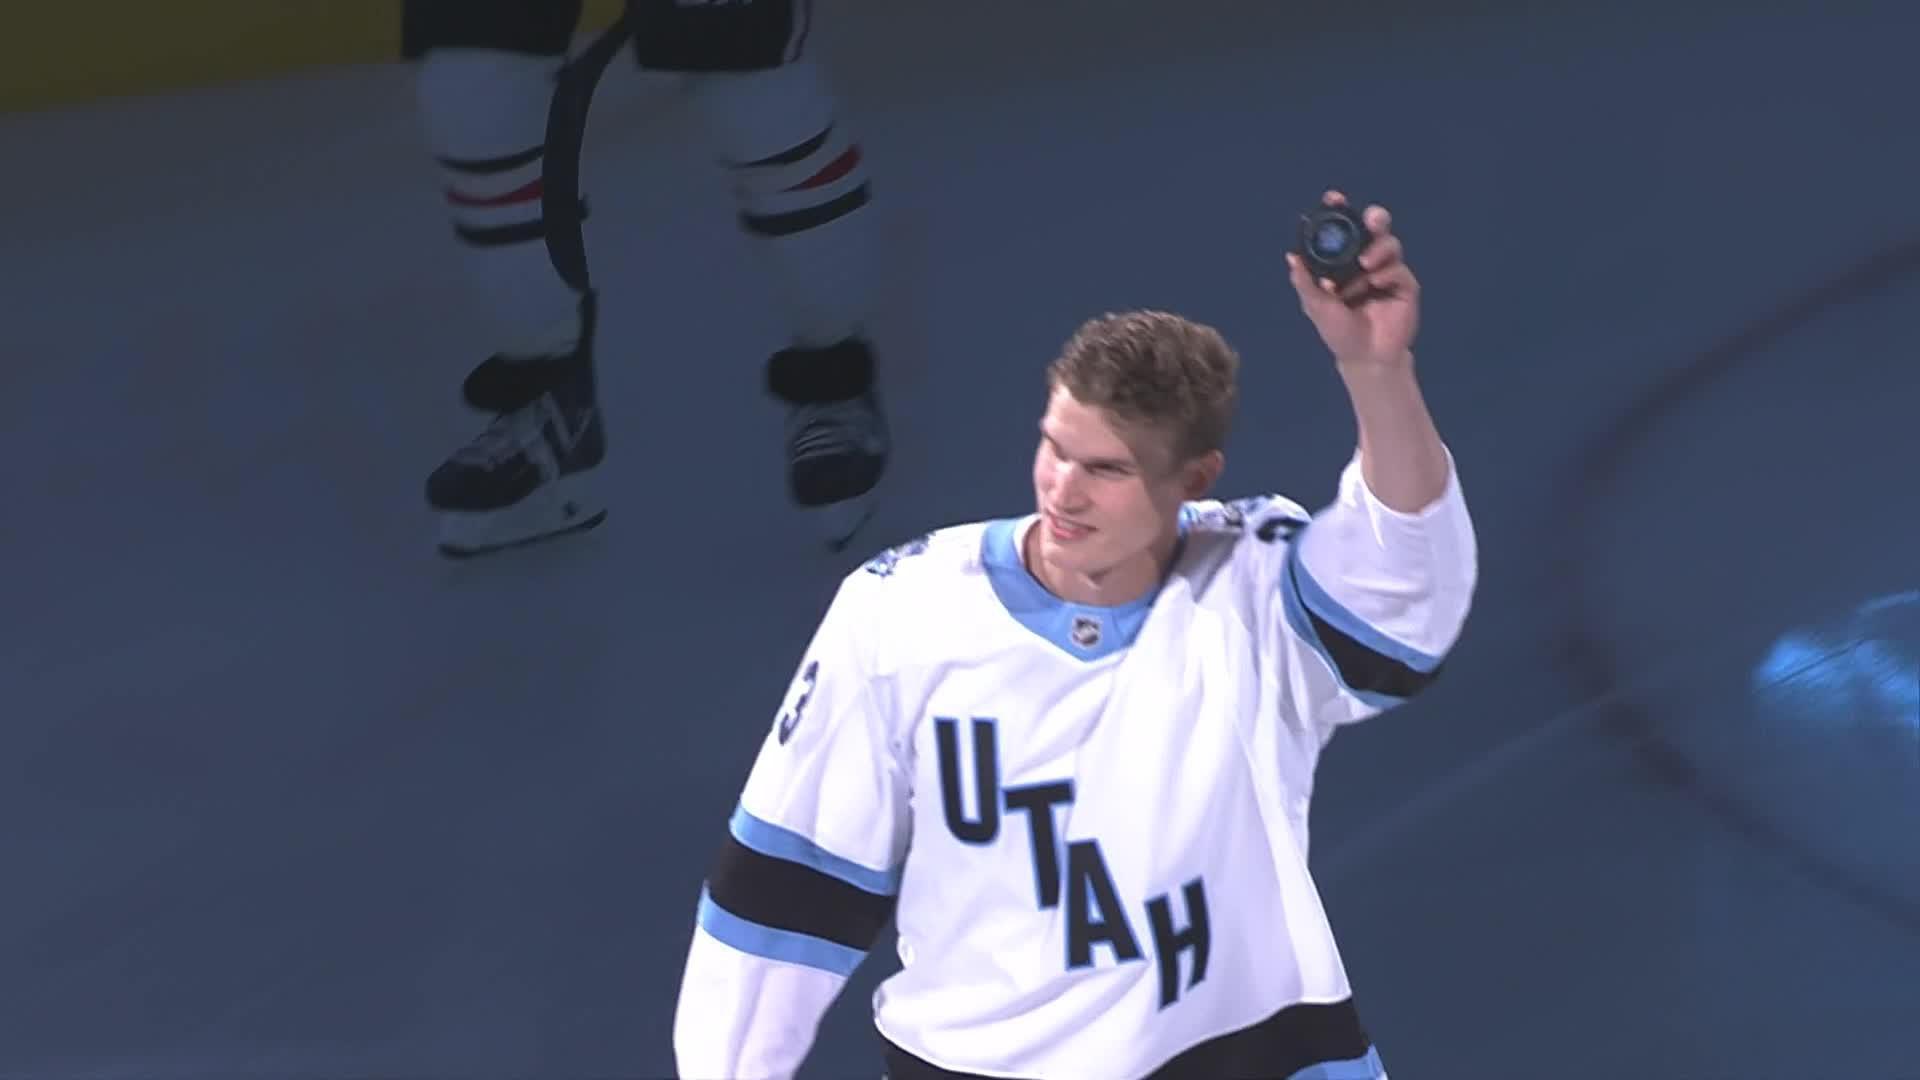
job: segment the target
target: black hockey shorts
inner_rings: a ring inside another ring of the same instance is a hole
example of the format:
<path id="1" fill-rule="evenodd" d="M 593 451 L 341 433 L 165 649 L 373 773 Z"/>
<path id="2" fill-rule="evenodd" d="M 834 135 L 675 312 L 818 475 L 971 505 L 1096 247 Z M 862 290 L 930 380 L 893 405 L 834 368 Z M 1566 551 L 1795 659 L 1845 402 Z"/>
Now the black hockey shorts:
<path id="1" fill-rule="evenodd" d="M 684 0 L 627 0 L 624 17 L 632 35 L 635 60 L 645 70 L 673 73 L 758 71 L 779 67 L 800 57 L 811 20 L 812 0 L 709 0 L 706 4 Z M 543 56 L 565 54 L 582 16 L 582 0 L 405 0 L 402 11 L 402 56 L 414 60 L 434 48 L 490 49 Z"/>

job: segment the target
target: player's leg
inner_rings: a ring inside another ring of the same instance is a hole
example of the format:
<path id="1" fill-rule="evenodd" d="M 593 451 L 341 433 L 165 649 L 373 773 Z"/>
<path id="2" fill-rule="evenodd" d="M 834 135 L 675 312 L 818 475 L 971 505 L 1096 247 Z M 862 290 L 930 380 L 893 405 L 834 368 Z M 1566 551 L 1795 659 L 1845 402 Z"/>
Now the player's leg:
<path id="1" fill-rule="evenodd" d="M 643 69 L 684 74 L 686 101 L 707 133 L 732 189 L 742 227 L 765 267 L 790 329 L 791 342 L 768 361 L 768 388 L 789 407 L 789 489 L 799 505 L 817 512 L 831 544 L 844 544 L 871 511 L 870 498 L 886 466 L 891 444 L 876 389 L 874 353 L 867 331 L 876 282 L 868 178 L 858 143 L 836 112 L 836 102 L 813 59 L 804 52 L 812 0 L 755 0 L 749 3 L 690 4 L 673 0 L 628 0 L 628 14 L 636 56 Z"/>
<path id="2" fill-rule="evenodd" d="M 580 14 L 581 0 L 405 0 L 402 51 L 417 63 L 417 101 L 425 144 L 441 170 L 447 210 L 481 317 L 492 321 L 502 347 L 466 377 L 462 394 L 469 405 L 493 415 L 487 430 L 432 471 L 426 497 L 441 519 L 441 549 L 449 554 L 470 554 L 593 526 L 605 515 L 601 503 L 584 488 L 605 454 L 605 436 L 595 398 L 593 362 L 595 303 L 582 266 L 562 270 L 548 241 L 551 232 L 578 228 L 577 220 L 548 220 L 555 212 L 543 198 L 549 119 L 555 84 Z"/>

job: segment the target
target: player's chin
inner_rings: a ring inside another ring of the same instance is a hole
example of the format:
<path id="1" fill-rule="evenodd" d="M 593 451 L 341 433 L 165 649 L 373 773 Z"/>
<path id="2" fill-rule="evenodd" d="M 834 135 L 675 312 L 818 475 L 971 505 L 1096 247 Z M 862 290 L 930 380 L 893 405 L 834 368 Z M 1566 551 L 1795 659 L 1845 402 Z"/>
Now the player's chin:
<path id="1" fill-rule="evenodd" d="M 1079 574 L 1093 573 L 1106 562 L 1101 541 L 1105 539 L 1096 532 L 1077 537 L 1062 538 L 1049 534 L 1042 537 L 1042 553 L 1047 562 L 1058 570 Z"/>

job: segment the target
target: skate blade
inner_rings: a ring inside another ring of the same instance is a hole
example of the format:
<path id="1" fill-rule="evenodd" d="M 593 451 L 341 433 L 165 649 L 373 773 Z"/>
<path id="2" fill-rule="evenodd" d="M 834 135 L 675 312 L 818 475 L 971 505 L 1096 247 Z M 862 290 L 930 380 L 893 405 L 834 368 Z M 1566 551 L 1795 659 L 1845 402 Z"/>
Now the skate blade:
<path id="1" fill-rule="evenodd" d="M 511 507 L 485 512 L 439 511 L 438 551 L 447 558 L 462 559 L 512 550 L 588 531 L 603 523 L 608 513 L 603 503 L 593 495 L 583 477 L 563 477 Z"/>
<path id="2" fill-rule="evenodd" d="M 819 539 L 834 553 L 844 552 L 873 516 L 877 502 L 875 492 L 870 492 L 842 502 L 802 508 Z"/>

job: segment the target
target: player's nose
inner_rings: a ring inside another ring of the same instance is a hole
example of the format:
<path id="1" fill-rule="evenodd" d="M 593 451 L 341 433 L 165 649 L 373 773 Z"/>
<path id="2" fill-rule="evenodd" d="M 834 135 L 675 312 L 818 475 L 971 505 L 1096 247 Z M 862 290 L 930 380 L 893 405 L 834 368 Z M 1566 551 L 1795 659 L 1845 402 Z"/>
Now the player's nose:
<path id="1" fill-rule="evenodd" d="M 1049 489 L 1047 493 L 1050 506 L 1054 509 L 1066 512 L 1084 507 L 1086 500 L 1086 485 L 1083 471 L 1071 463 L 1063 463 L 1051 472 Z"/>

